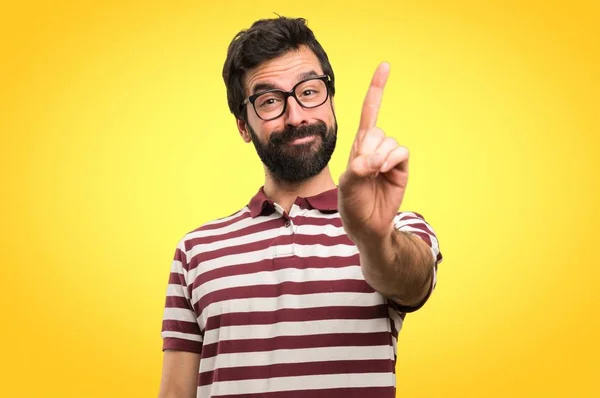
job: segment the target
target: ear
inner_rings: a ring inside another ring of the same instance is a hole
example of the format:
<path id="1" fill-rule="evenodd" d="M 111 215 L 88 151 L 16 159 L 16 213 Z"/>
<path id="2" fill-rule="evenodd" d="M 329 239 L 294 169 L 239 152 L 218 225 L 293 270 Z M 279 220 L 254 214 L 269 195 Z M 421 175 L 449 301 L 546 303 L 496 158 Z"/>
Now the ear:
<path id="1" fill-rule="evenodd" d="M 240 134 L 242 138 L 246 143 L 250 143 L 251 142 L 251 138 L 250 133 L 249 133 L 247 124 L 243 119 L 239 118 L 236 121 L 237 127 Z"/>

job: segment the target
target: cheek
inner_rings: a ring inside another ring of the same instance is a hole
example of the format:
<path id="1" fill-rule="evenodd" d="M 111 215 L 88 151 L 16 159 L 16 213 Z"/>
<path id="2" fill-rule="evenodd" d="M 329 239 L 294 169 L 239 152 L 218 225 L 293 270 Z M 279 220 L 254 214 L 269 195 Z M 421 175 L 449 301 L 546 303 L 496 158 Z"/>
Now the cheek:
<path id="1" fill-rule="evenodd" d="M 267 122 L 262 122 L 259 127 L 264 138 L 264 139 L 268 139 L 269 136 L 274 132 L 279 132 L 283 131 L 285 127 L 283 123 L 281 121 L 281 119 L 282 118 Z"/>
<path id="2" fill-rule="evenodd" d="M 330 106 L 327 106 L 324 110 L 324 112 L 322 120 L 326 121 L 328 125 L 333 126 L 336 120 L 335 119 L 334 109 Z"/>
<path id="3" fill-rule="evenodd" d="M 249 126 L 254 134 L 261 142 L 265 143 L 269 138 L 271 132 L 276 130 L 277 124 L 272 122 L 265 122 L 259 119 L 255 119 L 250 121 Z"/>

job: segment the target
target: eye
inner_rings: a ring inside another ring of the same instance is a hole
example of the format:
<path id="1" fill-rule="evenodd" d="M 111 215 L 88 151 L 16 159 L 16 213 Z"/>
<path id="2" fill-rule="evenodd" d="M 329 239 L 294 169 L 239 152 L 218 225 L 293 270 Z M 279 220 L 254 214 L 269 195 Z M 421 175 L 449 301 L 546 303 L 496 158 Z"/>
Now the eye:
<path id="1" fill-rule="evenodd" d="M 268 107 L 276 105 L 279 101 L 279 100 L 280 99 L 275 96 L 260 96 L 258 100 L 258 106 L 262 108 L 263 107 Z"/>

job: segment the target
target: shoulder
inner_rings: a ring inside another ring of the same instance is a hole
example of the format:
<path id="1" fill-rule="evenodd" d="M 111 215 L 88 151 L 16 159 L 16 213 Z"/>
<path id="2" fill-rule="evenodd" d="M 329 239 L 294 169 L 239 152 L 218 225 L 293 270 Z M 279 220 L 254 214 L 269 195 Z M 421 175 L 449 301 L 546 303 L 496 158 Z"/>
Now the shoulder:
<path id="1" fill-rule="evenodd" d="M 252 218 L 249 208 L 246 206 L 236 212 L 224 217 L 207 221 L 196 228 L 188 232 L 179 240 L 178 249 L 185 253 L 188 260 L 191 253 L 195 246 L 209 244 L 225 238 L 229 234 L 234 232 L 252 223 Z"/>
<path id="2" fill-rule="evenodd" d="M 438 237 L 432 225 L 419 213 L 411 211 L 401 211 L 403 212 L 398 212 L 393 221 L 396 228 L 401 231 L 409 232 L 419 237 L 427 243 L 431 249 L 436 265 L 442 261 L 442 255 L 440 251 L 440 247 Z"/>

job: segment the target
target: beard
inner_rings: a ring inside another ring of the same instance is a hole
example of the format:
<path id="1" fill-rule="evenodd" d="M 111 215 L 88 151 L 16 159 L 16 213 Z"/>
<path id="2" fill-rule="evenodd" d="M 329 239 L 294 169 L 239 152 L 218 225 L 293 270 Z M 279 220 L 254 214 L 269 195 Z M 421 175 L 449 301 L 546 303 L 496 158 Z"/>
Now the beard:
<path id="1" fill-rule="evenodd" d="M 285 130 L 272 133 L 266 143 L 262 142 L 251 127 L 247 125 L 255 148 L 261 160 L 276 180 L 284 182 L 293 183 L 304 181 L 319 174 L 328 164 L 335 149 L 337 136 L 337 121 L 334 121 L 334 125 L 328 128 L 324 121 L 298 127 L 288 126 Z M 313 139 L 304 143 L 292 144 L 294 140 L 306 137 L 313 137 Z"/>

